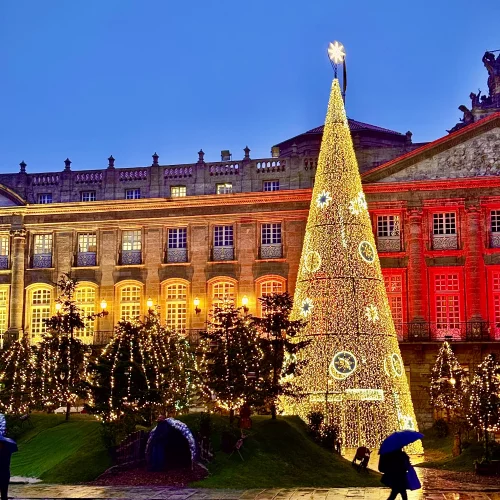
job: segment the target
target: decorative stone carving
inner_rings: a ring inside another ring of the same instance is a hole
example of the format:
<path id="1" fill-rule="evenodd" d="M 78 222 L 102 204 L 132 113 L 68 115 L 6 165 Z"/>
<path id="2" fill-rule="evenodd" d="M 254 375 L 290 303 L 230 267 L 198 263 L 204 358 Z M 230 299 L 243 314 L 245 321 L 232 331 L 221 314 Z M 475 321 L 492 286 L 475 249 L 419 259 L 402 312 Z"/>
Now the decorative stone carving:
<path id="1" fill-rule="evenodd" d="M 168 248 L 167 251 L 167 263 L 183 263 L 187 262 L 187 248 Z"/>
<path id="2" fill-rule="evenodd" d="M 214 247 L 213 250 L 213 260 L 216 261 L 223 261 L 227 260 L 231 261 L 234 260 L 234 247 Z"/>
<path id="3" fill-rule="evenodd" d="M 272 259 L 281 258 L 282 256 L 282 244 L 264 244 L 262 245 L 261 246 L 261 259 Z"/>
<path id="4" fill-rule="evenodd" d="M 10 236 L 13 238 L 26 238 L 27 231 L 26 230 L 22 228 L 17 228 L 19 229 L 11 229 L 10 232 Z"/>

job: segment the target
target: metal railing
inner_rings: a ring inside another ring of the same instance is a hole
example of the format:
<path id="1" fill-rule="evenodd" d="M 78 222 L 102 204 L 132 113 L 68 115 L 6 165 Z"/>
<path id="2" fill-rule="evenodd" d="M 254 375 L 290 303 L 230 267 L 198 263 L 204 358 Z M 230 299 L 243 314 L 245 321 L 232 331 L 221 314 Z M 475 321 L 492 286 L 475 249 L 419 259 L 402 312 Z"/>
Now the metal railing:
<path id="1" fill-rule="evenodd" d="M 454 323 L 432 322 L 395 323 L 395 325 L 399 340 L 403 342 L 442 341 L 500 341 L 500 324 L 496 325 L 486 321 L 471 321 L 469 322 L 452 322 Z"/>

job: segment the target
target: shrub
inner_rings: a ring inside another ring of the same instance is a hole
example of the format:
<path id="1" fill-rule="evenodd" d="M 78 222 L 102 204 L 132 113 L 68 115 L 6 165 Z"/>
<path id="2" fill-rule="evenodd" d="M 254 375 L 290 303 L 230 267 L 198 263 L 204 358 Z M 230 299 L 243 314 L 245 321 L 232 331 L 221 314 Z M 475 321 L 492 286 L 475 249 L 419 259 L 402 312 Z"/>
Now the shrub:
<path id="1" fill-rule="evenodd" d="M 334 425 L 326 425 L 322 427 L 321 436 L 321 445 L 330 450 L 334 449 L 338 434 L 338 428 Z"/>
<path id="2" fill-rule="evenodd" d="M 308 423 L 308 427 L 310 431 L 314 436 L 318 436 L 322 425 L 324 420 L 324 416 L 322 412 L 318 411 L 312 411 L 307 415 Z"/>
<path id="3" fill-rule="evenodd" d="M 436 420 L 433 426 L 434 429 L 438 438 L 443 438 L 449 435 L 449 427 L 447 423 L 444 419 L 439 419 L 437 420 Z"/>

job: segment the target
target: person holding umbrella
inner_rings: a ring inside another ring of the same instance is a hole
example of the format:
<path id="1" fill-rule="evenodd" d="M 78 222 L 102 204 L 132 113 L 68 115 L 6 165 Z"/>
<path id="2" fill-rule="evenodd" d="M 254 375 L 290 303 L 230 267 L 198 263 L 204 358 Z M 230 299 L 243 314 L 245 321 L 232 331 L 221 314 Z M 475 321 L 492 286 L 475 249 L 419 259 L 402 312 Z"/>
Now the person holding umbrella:
<path id="1" fill-rule="evenodd" d="M 0 413 L 0 496 L 1 500 L 8 500 L 8 490 L 10 479 L 10 462 L 12 453 L 17 452 L 18 448 L 15 441 L 5 436 L 6 426 L 5 416 Z"/>
<path id="2" fill-rule="evenodd" d="M 421 488 L 420 482 L 410 462 L 409 456 L 403 451 L 403 447 L 422 438 L 424 434 L 414 431 L 408 430 L 404 430 L 393 433 L 384 440 L 380 448 L 379 471 L 383 473 L 381 481 L 385 485 L 391 488 L 391 492 L 387 500 L 394 500 L 400 494 L 403 500 L 407 500 L 407 489 L 413 490 Z"/>

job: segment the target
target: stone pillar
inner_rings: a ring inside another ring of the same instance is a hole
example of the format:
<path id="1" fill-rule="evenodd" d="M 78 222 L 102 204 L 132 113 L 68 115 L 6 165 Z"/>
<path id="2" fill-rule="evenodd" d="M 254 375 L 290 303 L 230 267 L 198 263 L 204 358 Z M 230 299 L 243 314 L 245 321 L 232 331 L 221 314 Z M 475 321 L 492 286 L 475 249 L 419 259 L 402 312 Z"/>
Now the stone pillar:
<path id="1" fill-rule="evenodd" d="M 14 229 L 9 233 L 12 239 L 11 266 L 11 282 L 10 301 L 9 328 L 7 333 L 8 339 L 16 340 L 23 331 L 24 295 L 25 254 L 26 240 L 26 229 Z"/>
<path id="2" fill-rule="evenodd" d="M 408 317 L 410 322 L 422 322 L 426 321 L 426 313 L 425 306 L 427 302 L 427 292 L 424 253 L 423 228 L 422 224 L 423 218 L 423 211 L 419 208 L 410 208 L 407 213 L 409 225 L 407 233 L 408 235 L 408 253 L 409 257 L 408 262 Z"/>
<path id="3" fill-rule="evenodd" d="M 485 294 L 486 290 L 485 284 L 484 269 L 482 254 L 482 238 L 480 220 L 480 208 L 474 204 L 466 208 L 464 243 L 465 255 L 465 290 L 467 321 L 480 321 L 483 319 L 482 308 L 487 302 Z"/>

